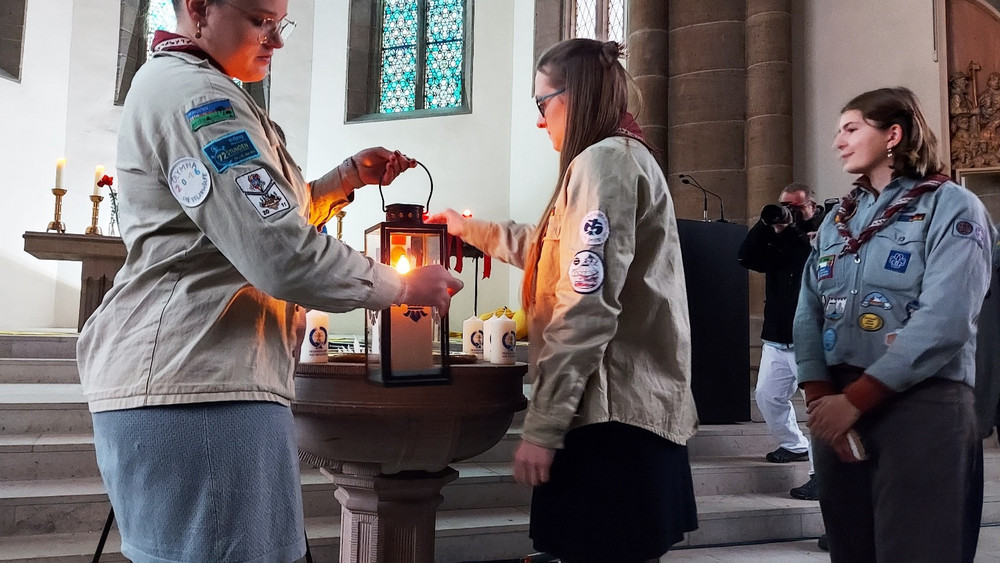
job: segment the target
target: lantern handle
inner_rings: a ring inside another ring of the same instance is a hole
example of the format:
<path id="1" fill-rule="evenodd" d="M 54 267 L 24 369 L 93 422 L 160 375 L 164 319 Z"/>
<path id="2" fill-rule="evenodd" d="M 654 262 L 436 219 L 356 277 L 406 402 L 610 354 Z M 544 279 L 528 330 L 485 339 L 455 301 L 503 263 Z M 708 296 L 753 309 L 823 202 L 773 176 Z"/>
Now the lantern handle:
<path id="1" fill-rule="evenodd" d="M 425 213 L 429 210 L 429 206 L 433 191 L 433 179 L 429 171 L 425 165 L 419 161 L 413 161 L 424 169 L 427 174 L 430 184 L 430 188 L 427 202 L 424 208 Z M 378 185 L 382 206 L 382 211 L 386 213 L 387 209 L 385 202 L 384 195 L 382 189 L 381 177 L 380 176 Z"/>

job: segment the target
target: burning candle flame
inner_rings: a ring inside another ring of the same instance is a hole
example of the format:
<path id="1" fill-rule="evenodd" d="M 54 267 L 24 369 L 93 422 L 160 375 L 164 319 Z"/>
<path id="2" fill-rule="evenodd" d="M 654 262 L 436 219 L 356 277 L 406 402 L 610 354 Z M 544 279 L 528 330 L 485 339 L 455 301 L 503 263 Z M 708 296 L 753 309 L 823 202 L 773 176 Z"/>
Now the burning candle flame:
<path id="1" fill-rule="evenodd" d="M 462 216 L 467 218 L 471 218 L 472 217 L 472 213 L 470 209 L 466 209 L 462 212 Z"/>
<path id="2" fill-rule="evenodd" d="M 395 267 L 400 274 L 405 274 L 411 270 L 410 262 L 405 254 L 400 257 L 395 266 Z"/>

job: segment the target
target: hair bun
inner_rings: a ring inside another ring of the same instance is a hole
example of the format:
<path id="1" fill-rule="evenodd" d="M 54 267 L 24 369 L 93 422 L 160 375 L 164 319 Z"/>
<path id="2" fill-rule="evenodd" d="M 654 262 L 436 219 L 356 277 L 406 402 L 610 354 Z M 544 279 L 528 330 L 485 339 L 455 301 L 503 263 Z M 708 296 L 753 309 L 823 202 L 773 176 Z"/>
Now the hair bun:
<path id="1" fill-rule="evenodd" d="M 607 41 L 601 44 L 600 62 L 606 67 L 610 67 L 617 63 L 618 59 L 624 56 L 624 46 L 616 41 Z"/>

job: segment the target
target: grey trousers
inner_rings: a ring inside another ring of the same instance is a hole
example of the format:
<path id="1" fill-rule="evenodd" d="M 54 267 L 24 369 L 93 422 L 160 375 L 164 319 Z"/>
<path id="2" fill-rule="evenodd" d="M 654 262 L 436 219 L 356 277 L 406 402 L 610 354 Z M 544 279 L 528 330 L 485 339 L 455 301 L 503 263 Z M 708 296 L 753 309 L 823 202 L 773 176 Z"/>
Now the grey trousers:
<path id="1" fill-rule="evenodd" d="M 816 439 L 813 445 L 821 508 L 833 563 L 921 563 L 963 562 L 963 537 L 967 516 L 966 503 L 974 478 L 975 463 L 978 451 L 972 388 L 965 384 L 933 378 L 891 398 L 862 417 L 855 426 L 870 458 L 864 462 L 842 463 L 827 444 Z"/>

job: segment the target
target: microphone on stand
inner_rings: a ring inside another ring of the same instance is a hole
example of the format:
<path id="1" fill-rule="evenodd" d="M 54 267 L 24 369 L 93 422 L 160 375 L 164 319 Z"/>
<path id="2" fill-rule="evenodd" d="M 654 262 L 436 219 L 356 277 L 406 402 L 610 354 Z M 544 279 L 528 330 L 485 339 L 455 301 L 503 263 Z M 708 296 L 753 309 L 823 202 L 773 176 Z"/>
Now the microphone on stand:
<path id="1" fill-rule="evenodd" d="M 726 223 L 730 222 L 725 219 L 724 212 L 724 206 L 722 198 L 717 194 L 704 188 L 691 176 L 687 174 L 679 174 L 679 178 L 681 178 L 682 183 L 687 184 L 702 190 L 705 194 L 709 194 L 717 198 L 720 203 L 720 218 L 718 222 Z M 705 195 L 704 207 L 705 206 L 704 220 L 708 222 L 707 215 L 707 195 Z"/>
<path id="2" fill-rule="evenodd" d="M 708 192 L 703 188 L 699 185 L 697 185 L 689 180 L 689 176 L 685 174 L 678 174 L 683 184 L 686 184 L 696 188 L 703 192 L 703 222 L 709 222 L 708 215 Z"/>

